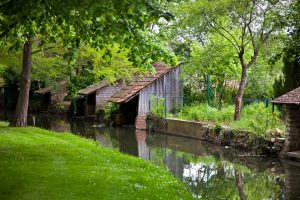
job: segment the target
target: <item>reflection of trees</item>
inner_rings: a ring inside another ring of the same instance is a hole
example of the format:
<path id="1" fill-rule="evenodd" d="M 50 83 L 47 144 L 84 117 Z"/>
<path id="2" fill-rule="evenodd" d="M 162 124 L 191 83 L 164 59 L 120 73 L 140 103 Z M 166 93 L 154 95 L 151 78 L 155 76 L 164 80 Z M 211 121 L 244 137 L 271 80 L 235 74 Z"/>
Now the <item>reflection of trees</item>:
<path id="1" fill-rule="evenodd" d="M 240 175 L 239 171 L 236 170 L 235 173 L 235 182 L 239 192 L 240 200 L 246 200 L 246 199 L 243 187 L 243 182 L 241 174 Z"/>
<path id="2" fill-rule="evenodd" d="M 264 173 L 260 173 L 254 170 L 251 170 L 245 166 L 231 163 L 227 161 L 216 159 L 216 157 L 210 156 L 198 156 L 195 160 L 195 157 L 188 155 L 184 155 L 181 153 L 177 155 L 183 156 L 187 159 L 191 157 L 190 161 L 187 160 L 184 171 L 184 176 L 183 180 L 187 183 L 189 187 L 195 196 L 202 197 L 202 199 L 239 199 L 243 200 L 247 198 L 256 200 L 265 199 L 280 199 L 282 195 L 281 187 L 278 183 L 277 177 Z"/>

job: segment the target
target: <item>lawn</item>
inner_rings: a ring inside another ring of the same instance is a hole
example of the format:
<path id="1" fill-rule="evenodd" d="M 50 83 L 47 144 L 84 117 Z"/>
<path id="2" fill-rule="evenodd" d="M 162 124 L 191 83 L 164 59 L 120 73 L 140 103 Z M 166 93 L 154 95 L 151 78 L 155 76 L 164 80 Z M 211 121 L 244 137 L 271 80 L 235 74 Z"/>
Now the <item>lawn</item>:
<path id="1" fill-rule="evenodd" d="M 0 123 L 0 199 L 23 199 L 21 200 L 47 199 L 51 200 L 58 199 L 99 199 L 103 200 L 107 199 L 111 200 L 118 199 L 161 199 L 165 200 L 170 199 L 192 199 L 191 195 L 180 181 L 171 176 L 170 172 L 165 171 L 164 169 L 142 160 L 116 151 L 105 148 L 93 141 L 86 139 L 67 133 L 57 133 L 37 128 L 30 127 L 26 128 L 9 128 L 4 123 Z"/>

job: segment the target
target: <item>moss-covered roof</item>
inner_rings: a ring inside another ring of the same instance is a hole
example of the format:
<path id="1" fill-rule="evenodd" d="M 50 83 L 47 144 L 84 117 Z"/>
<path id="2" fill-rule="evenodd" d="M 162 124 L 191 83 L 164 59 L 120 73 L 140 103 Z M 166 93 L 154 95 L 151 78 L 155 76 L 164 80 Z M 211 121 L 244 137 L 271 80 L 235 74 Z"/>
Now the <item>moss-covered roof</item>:
<path id="1" fill-rule="evenodd" d="M 100 89 L 104 87 L 109 85 L 109 82 L 105 80 L 103 81 L 101 81 L 101 82 L 94 85 L 92 85 L 78 91 L 77 93 L 79 94 L 88 95 L 95 92 Z"/>

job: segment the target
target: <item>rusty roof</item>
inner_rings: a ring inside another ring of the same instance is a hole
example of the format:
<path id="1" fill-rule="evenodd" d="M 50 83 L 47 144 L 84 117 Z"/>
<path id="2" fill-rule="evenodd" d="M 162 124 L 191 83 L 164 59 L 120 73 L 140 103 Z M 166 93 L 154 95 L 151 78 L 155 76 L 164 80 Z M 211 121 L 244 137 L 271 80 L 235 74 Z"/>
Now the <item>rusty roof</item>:
<path id="1" fill-rule="evenodd" d="M 119 103 L 127 102 L 136 96 L 143 89 L 164 75 L 172 70 L 173 68 L 168 67 L 165 63 L 161 62 L 156 62 L 158 63 L 153 64 L 154 69 L 155 67 L 156 73 L 152 75 L 148 75 L 138 78 L 138 77 L 134 80 L 121 89 L 121 90 L 112 96 L 109 100 L 110 102 Z M 182 62 L 180 62 L 176 67 L 180 66 Z"/>
<path id="2" fill-rule="evenodd" d="M 300 105 L 300 87 L 297 88 L 277 98 L 272 101 L 273 103 L 280 104 L 293 104 Z"/>
<path id="3" fill-rule="evenodd" d="M 104 87 L 109 85 L 109 82 L 106 80 L 102 81 L 101 82 L 94 85 L 92 85 L 78 91 L 77 93 L 79 94 L 88 95 L 95 92 L 100 89 Z"/>
<path id="4" fill-rule="evenodd" d="M 49 86 L 44 88 L 39 89 L 33 92 L 40 94 L 45 94 L 51 92 L 55 87 L 55 85 L 51 85 L 53 86 Z M 57 83 L 55 84 L 57 84 L 61 87 L 66 85 L 67 81 L 61 81 Z"/>

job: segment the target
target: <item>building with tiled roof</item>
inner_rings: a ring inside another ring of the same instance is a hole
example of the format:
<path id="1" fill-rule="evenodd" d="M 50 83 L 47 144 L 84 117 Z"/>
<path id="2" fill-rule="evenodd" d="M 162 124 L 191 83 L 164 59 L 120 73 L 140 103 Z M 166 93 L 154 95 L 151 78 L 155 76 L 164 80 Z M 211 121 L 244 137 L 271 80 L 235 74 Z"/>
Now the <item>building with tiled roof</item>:
<path id="1" fill-rule="evenodd" d="M 272 103 L 277 104 L 281 104 L 285 105 L 286 109 L 285 117 L 286 125 L 286 137 L 285 144 L 283 152 L 286 156 L 294 158 L 300 159 L 300 87 L 297 88 L 273 100 Z"/>
<path id="2" fill-rule="evenodd" d="M 272 101 L 273 103 L 280 104 L 293 104 L 300 105 L 300 87 L 297 88 L 277 98 Z"/>
<path id="3" fill-rule="evenodd" d="M 165 112 L 169 112 L 173 109 L 181 105 L 183 101 L 183 89 L 182 84 L 179 78 L 181 69 L 182 63 L 173 68 L 168 66 L 162 62 L 158 62 L 153 65 L 156 71 L 154 74 L 147 75 L 143 77 L 138 77 L 112 96 L 109 101 L 120 105 L 120 118 L 119 122 L 132 124 L 135 123 L 135 127 L 141 129 L 145 129 L 146 125 L 145 121 L 146 115 L 151 109 L 151 104 L 153 108 L 153 104 L 150 102 L 151 96 L 158 99 L 163 97 L 164 101 Z"/>

